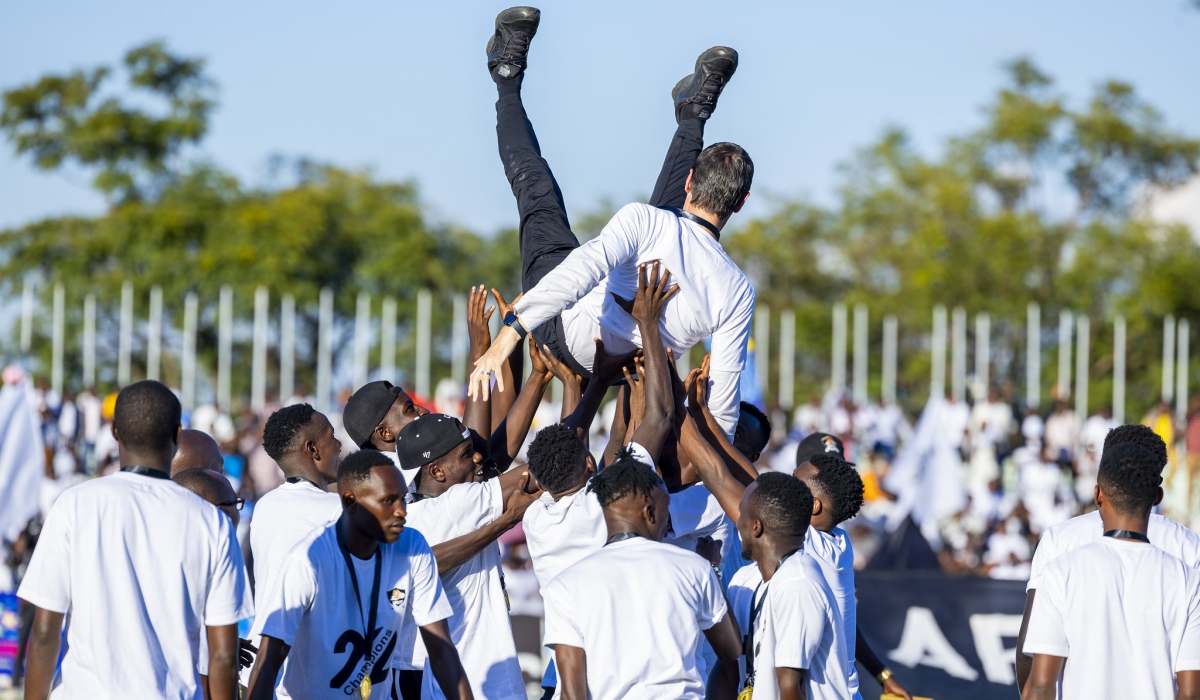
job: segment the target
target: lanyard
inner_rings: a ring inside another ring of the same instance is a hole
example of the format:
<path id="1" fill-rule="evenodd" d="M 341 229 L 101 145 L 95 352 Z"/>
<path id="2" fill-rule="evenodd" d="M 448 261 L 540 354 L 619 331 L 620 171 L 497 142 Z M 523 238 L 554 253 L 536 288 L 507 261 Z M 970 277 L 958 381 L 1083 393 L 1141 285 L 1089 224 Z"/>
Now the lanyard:
<path id="1" fill-rule="evenodd" d="M 769 581 L 764 581 L 759 583 L 755 590 L 752 600 L 751 613 L 749 621 L 749 633 L 745 639 L 743 651 L 746 658 L 746 676 L 745 687 L 753 687 L 755 674 L 754 665 L 755 650 L 754 645 L 754 637 L 755 623 L 765 603 L 769 587 Z M 787 559 L 800 550 L 795 550 L 782 557 L 776 566 L 775 570 L 777 574 L 779 569 Z M 764 589 L 760 600 L 759 596 L 759 589 Z"/>
<path id="2" fill-rule="evenodd" d="M 162 470 L 141 466 L 126 466 L 121 468 L 121 471 L 134 474 L 160 479 L 170 480 L 170 475 Z"/>
<path id="3" fill-rule="evenodd" d="M 314 482 L 310 480 L 303 477 L 295 476 L 293 477 L 288 477 L 286 480 L 287 483 L 292 484 L 296 484 L 306 482 L 310 484 L 319 490 L 324 491 L 325 489 L 318 485 Z"/>
<path id="4" fill-rule="evenodd" d="M 381 576 L 382 555 L 377 544 L 376 552 L 372 557 L 374 561 L 374 574 L 368 616 L 364 623 L 365 628 L 363 638 L 365 643 L 369 646 L 376 622 Z M 355 568 L 351 560 L 351 556 L 346 545 L 340 522 L 335 524 L 337 541 L 352 582 L 360 614 L 362 620 L 362 602 Z M 368 653 L 365 674 L 369 677 L 371 661 L 370 655 Z"/>
<path id="5" fill-rule="evenodd" d="M 613 543 L 635 538 L 641 537 L 643 536 L 633 531 L 628 531 L 613 535 L 607 539 L 605 546 Z"/>
<path id="6" fill-rule="evenodd" d="M 720 230 L 715 225 L 699 216 L 676 207 L 668 207 L 664 206 L 659 208 L 675 214 L 681 218 L 687 219 L 705 228 L 719 241 L 721 234 Z"/>
<path id="7" fill-rule="evenodd" d="M 1150 542 L 1147 536 L 1143 533 L 1124 530 L 1111 530 L 1104 532 L 1104 537 L 1121 538 L 1130 539 L 1146 543 Z"/>

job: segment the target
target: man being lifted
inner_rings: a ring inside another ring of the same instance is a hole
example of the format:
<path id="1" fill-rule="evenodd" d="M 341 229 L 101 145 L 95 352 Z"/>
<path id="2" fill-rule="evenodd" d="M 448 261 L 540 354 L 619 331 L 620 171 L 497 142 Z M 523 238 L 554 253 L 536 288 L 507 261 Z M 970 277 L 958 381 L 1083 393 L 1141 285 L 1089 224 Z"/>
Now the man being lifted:
<path id="1" fill-rule="evenodd" d="M 677 356 L 708 336 L 712 336 L 712 412 L 726 433 L 732 434 L 739 414 L 738 377 L 744 366 L 755 297 L 754 288 L 718 243 L 721 229 L 748 198 L 754 165 L 745 150 L 733 143 L 719 143 L 702 150 L 704 122 L 711 116 L 721 91 L 738 66 L 735 50 L 717 46 L 700 55 L 693 74 L 680 81 L 672 92 L 678 125 L 649 205 L 634 203 L 623 207 L 596 238 L 581 246 L 570 227 L 561 192 L 540 148 L 521 101 L 521 85 L 526 71 L 529 45 L 539 26 L 540 11 L 520 6 L 500 13 L 487 48 L 489 71 L 498 88 L 497 133 L 501 158 L 519 208 L 523 293 L 493 345 L 475 364 L 469 388 L 470 397 L 487 397 L 492 373 L 503 388 L 502 364 L 528 333 L 581 376 L 589 377 L 598 337 L 608 353 L 627 353 L 642 345 L 636 322 L 609 292 L 628 300 L 635 297 L 639 264 L 658 260 L 673 273 L 671 283 L 680 285 L 680 293 L 667 304 L 660 322 L 662 341 Z"/>

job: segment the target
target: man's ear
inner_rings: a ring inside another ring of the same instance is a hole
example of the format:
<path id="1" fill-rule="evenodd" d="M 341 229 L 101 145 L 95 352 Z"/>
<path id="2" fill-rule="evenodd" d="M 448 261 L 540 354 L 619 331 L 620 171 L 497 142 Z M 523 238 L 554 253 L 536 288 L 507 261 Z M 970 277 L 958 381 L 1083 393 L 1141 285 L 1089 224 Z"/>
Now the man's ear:
<path id="1" fill-rule="evenodd" d="M 180 442 L 182 430 L 182 425 L 178 423 L 175 430 L 174 441 L 177 446 Z M 115 436 L 115 428 L 114 430 L 114 438 Z"/>
<path id="2" fill-rule="evenodd" d="M 689 195 L 692 193 L 693 185 L 694 173 L 694 169 L 690 170 L 684 185 L 685 193 Z"/>
<path id="3" fill-rule="evenodd" d="M 749 197 L 749 191 L 743 197 L 741 201 L 738 205 L 734 207 L 733 212 L 734 213 L 740 212 L 744 206 Z"/>
<path id="4" fill-rule="evenodd" d="M 384 442 L 390 442 L 394 441 L 395 436 L 392 435 L 391 431 L 381 424 L 374 429 L 374 434 L 379 436 Z"/>
<path id="5" fill-rule="evenodd" d="M 111 431 L 113 435 L 114 439 L 120 442 L 120 438 L 115 423 L 111 423 Z"/>
<path id="6" fill-rule="evenodd" d="M 594 457 L 590 453 L 585 455 L 585 472 L 593 475 L 598 472 L 597 466 L 595 462 Z"/>
<path id="7" fill-rule="evenodd" d="M 814 517 L 820 515 L 823 511 L 823 504 L 821 500 L 813 497 L 813 502 L 812 511 L 811 515 Z"/>
<path id="8" fill-rule="evenodd" d="M 342 506 L 344 510 L 353 511 L 357 506 L 357 502 L 353 493 L 348 490 L 344 490 L 340 495 Z"/>
<path id="9" fill-rule="evenodd" d="M 305 451 L 314 462 L 319 462 L 321 459 L 320 449 L 313 440 L 305 440 L 304 447 Z"/>
<path id="10" fill-rule="evenodd" d="M 763 536 L 764 532 L 764 528 L 762 522 L 758 520 L 753 520 L 750 527 L 751 535 L 755 538 L 759 538 Z"/>
<path id="11" fill-rule="evenodd" d="M 1097 484 L 1094 488 L 1094 500 L 1099 508 L 1102 501 L 1102 492 L 1100 486 Z M 1161 501 L 1161 492 L 1159 497 Z"/>
<path id="12" fill-rule="evenodd" d="M 439 482 L 446 482 L 446 474 L 439 462 L 435 461 L 426 465 L 423 470 L 428 472 L 430 477 Z"/>
<path id="13" fill-rule="evenodd" d="M 1164 497 L 1164 491 L 1161 486 L 1157 489 L 1155 501 L 1153 505 L 1157 506 L 1161 503 Z"/>

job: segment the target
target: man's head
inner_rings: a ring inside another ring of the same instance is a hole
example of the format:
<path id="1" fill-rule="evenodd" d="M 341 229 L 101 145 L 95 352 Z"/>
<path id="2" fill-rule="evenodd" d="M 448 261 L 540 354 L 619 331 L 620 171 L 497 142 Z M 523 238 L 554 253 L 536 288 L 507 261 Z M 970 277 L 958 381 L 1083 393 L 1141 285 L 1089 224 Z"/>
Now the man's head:
<path id="1" fill-rule="evenodd" d="M 475 449 L 470 431 L 456 418 L 445 414 L 428 414 L 414 420 L 401 429 L 396 440 L 396 451 L 402 470 L 419 470 L 416 483 L 420 493 L 436 496 L 455 485 L 475 481 L 482 461 L 482 456 Z"/>
<path id="2" fill-rule="evenodd" d="M 307 404 L 295 404 L 278 410 L 269 417 L 264 427 L 263 446 L 268 455 L 277 462 L 286 473 L 291 469 L 311 464 L 329 483 L 338 478 L 338 464 L 340 459 L 341 443 L 335 436 L 333 427 L 327 417 Z"/>
<path id="3" fill-rule="evenodd" d="M 1161 487 L 1162 479 L 1156 456 L 1144 447 L 1131 443 L 1123 443 L 1105 449 L 1099 467 L 1095 497 L 1102 517 L 1107 527 L 1114 515 L 1135 518 L 1146 518 L 1154 505 L 1161 501 L 1163 493 Z"/>
<path id="4" fill-rule="evenodd" d="M 756 561 L 767 548 L 790 549 L 789 544 L 801 545 L 809 526 L 813 507 L 813 495 L 807 486 L 796 477 L 776 472 L 766 472 L 747 487 L 742 500 L 737 527 L 743 543 L 743 558 Z"/>
<path id="5" fill-rule="evenodd" d="M 702 151 L 696 162 L 685 186 L 687 197 L 685 206 L 689 205 L 714 215 L 720 221 L 727 220 L 729 216 L 742 208 L 750 191 L 754 172 L 753 162 L 745 150 L 733 143 L 721 142 L 709 146 Z"/>
<path id="6" fill-rule="evenodd" d="M 405 497 L 408 492 L 404 479 L 388 456 L 378 451 L 367 449 L 353 453 L 342 460 L 338 470 L 337 483 L 342 502 L 344 516 L 349 518 L 353 527 L 380 542 L 389 543 L 397 541 L 403 532 L 406 516 Z"/>
<path id="7" fill-rule="evenodd" d="M 1136 424 L 1125 424 L 1112 429 L 1105 437 L 1103 448 L 1104 453 L 1108 452 L 1111 448 L 1121 444 L 1132 444 L 1137 445 L 1150 452 L 1154 457 L 1158 465 L 1160 474 L 1167 465 L 1168 461 L 1168 454 L 1166 445 L 1162 438 L 1147 426 Z"/>
<path id="8" fill-rule="evenodd" d="M 126 465 L 127 457 L 139 461 L 154 460 L 157 464 L 141 464 L 149 467 L 167 469 L 177 449 L 181 428 L 181 403 L 165 385 L 153 380 L 135 382 L 121 390 L 115 402 L 112 431 L 120 447 L 122 465 Z"/>
<path id="9" fill-rule="evenodd" d="M 765 414 L 755 405 L 742 401 L 740 405 L 739 417 L 735 428 L 733 446 L 751 462 L 755 462 L 769 443 L 771 435 L 771 423 Z"/>
<path id="10" fill-rule="evenodd" d="M 239 502 L 237 494 L 224 474 L 205 468 L 194 468 L 182 471 L 172 476 L 172 480 L 217 507 L 229 517 L 235 530 L 240 523 Z"/>
<path id="11" fill-rule="evenodd" d="M 835 453 L 817 453 L 794 470 L 793 475 L 802 481 L 811 491 L 813 500 L 812 517 L 812 526 L 821 531 L 828 531 L 857 514 L 864 501 L 864 488 L 862 480 L 856 469 Z"/>
<path id="12" fill-rule="evenodd" d="M 615 460 L 589 482 L 589 490 L 594 492 L 604 512 L 610 535 L 623 531 L 632 531 L 655 541 L 661 541 L 669 528 L 669 507 L 670 499 L 664 483 L 653 469 L 636 460 L 627 448 L 621 450 Z"/>
<path id="13" fill-rule="evenodd" d="M 796 466 L 799 467 L 810 460 L 813 455 L 824 453 L 834 454 L 844 459 L 845 455 L 842 441 L 834 435 L 823 433 L 813 433 L 804 438 L 798 446 L 796 454 Z"/>
<path id="14" fill-rule="evenodd" d="M 177 451 L 171 465 L 171 473 L 172 477 L 186 470 L 203 469 L 215 471 L 220 474 L 224 474 L 224 460 L 217 443 L 212 437 L 205 433 L 194 429 L 184 429 L 181 433 Z"/>
<path id="15" fill-rule="evenodd" d="M 573 430 L 561 424 L 552 424 L 539 431 L 528 448 L 528 469 L 541 487 L 554 496 L 579 487 L 596 472 L 594 460 L 584 444 Z"/>
<path id="16" fill-rule="evenodd" d="M 381 450 L 393 450 L 395 442 L 402 428 L 419 417 L 428 414 L 428 410 L 415 404 L 404 390 L 386 381 L 374 381 L 363 386 L 349 398 L 343 413 L 343 424 L 352 440 L 361 448 L 374 447 Z"/>

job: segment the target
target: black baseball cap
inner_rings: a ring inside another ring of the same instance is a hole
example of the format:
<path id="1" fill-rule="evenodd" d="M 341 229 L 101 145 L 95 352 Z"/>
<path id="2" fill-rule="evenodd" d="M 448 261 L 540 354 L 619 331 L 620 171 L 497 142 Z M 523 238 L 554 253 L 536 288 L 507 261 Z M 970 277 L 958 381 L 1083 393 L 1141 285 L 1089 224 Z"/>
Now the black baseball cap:
<path id="1" fill-rule="evenodd" d="M 804 438 L 798 446 L 796 456 L 796 463 L 797 467 L 809 461 L 814 454 L 823 453 L 833 453 L 845 460 L 845 455 L 842 441 L 836 436 L 820 432 L 811 434 Z"/>
<path id="2" fill-rule="evenodd" d="M 369 447 L 369 441 L 375 429 L 385 417 L 398 396 L 396 388 L 389 381 L 376 381 L 365 384 L 349 398 L 343 413 L 343 424 L 348 434 L 358 447 Z"/>
<path id="3" fill-rule="evenodd" d="M 396 451 L 402 471 L 418 469 L 448 453 L 465 440 L 471 439 L 471 433 L 458 419 L 448 415 L 432 413 L 415 419 L 400 430 L 396 443 Z"/>

